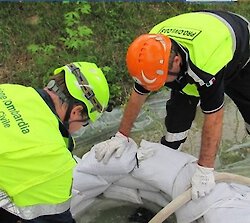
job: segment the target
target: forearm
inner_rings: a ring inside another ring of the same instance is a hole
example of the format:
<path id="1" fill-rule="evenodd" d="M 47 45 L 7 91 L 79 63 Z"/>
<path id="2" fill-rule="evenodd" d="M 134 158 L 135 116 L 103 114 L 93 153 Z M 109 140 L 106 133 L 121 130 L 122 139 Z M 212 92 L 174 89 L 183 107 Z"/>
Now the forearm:
<path id="1" fill-rule="evenodd" d="M 223 108 L 218 111 L 212 114 L 206 114 L 203 126 L 202 133 L 201 147 L 199 159 L 198 163 L 202 166 L 209 167 L 214 167 L 214 164 L 216 156 L 219 146 L 221 138 L 222 130 L 223 118 L 224 108 Z"/>
<path id="2" fill-rule="evenodd" d="M 132 92 L 129 100 L 127 104 L 124 112 L 123 117 L 120 124 L 119 131 L 123 134 L 127 136 L 129 136 L 130 132 L 137 117 L 139 113 L 141 108 L 145 101 L 147 97 L 147 95 L 140 95 L 133 90 L 132 91 Z"/>

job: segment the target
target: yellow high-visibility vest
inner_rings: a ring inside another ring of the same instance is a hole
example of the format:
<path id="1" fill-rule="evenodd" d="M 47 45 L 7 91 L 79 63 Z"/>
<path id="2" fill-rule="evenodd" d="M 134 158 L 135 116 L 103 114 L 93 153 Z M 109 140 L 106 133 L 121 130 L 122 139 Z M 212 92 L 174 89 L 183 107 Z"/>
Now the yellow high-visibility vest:
<path id="1" fill-rule="evenodd" d="M 3 84 L 0 87 L 0 133 L 1 137 L 0 160 L 0 190 L 5 191 L 15 205 L 21 208 L 36 205 L 57 205 L 69 201 L 71 194 L 71 190 L 73 170 L 75 162 L 60 132 L 58 119 L 34 88 L 17 85 Z"/>
<path id="2" fill-rule="evenodd" d="M 189 59 L 196 67 L 212 76 L 217 74 L 226 64 L 232 60 L 235 50 L 235 36 L 229 24 L 219 16 L 204 12 L 193 12 L 179 15 L 168 19 L 160 23 L 153 27 L 150 33 L 160 33 L 168 36 L 182 46 L 188 53 Z M 188 84 L 182 91 L 190 95 L 199 96 L 197 89 L 195 84 Z M 207 83 L 201 83 L 205 80 L 199 79 L 194 72 L 188 69 L 187 73 L 203 85 Z"/>

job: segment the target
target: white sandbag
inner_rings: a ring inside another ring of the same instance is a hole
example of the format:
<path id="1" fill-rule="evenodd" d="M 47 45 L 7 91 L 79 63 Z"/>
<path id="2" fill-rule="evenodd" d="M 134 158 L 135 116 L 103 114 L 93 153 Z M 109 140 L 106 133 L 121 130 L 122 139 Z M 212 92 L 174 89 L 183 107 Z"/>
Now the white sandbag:
<path id="1" fill-rule="evenodd" d="M 73 197 L 77 199 L 87 200 L 91 198 L 95 198 L 104 192 L 110 185 L 110 184 L 106 185 L 97 187 L 95 187 L 92 189 L 85 191 L 80 191 L 73 189 L 72 190 L 72 195 L 74 195 Z"/>
<path id="2" fill-rule="evenodd" d="M 137 150 L 137 146 L 135 142 L 131 139 L 128 146 L 120 158 L 115 158 L 115 156 L 112 156 L 109 161 L 108 164 L 104 164 L 102 161 L 98 162 L 95 157 L 95 153 L 94 149 L 92 149 L 82 157 L 82 159 L 78 164 L 76 168 L 77 170 L 78 171 L 102 176 L 103 175 L 120 175 L 129 173 L 135 166 L 136 164 L 136 160 L 135 158 Z"/>
<path id="3" fill-rule="evenodd" d="M 172 190 L 173 184 L 178 173 L 183 167 L 186 163 L 193 162 L 197 160 L 194 156 L 178 151 L 174 150 L 159 143 L 154 143 L 142 140 L 140 146 L 138 150 L 138 156 L 144 157 L 143 153 L 147 153 L 147 149 L 151 154 L 151 156 L 146 156 L 146 158 L 139 160 L 139 168 L 135 168 L 132 172 L 132 176 L 138 179 L 143 181 L 148 184 L 157 188 L 158 188 L 168 195 L 172 194 Z"/>
<path id="4" fill-rule="evenodd" d="M 205 213 L 203 217 L 205 221 L 205 223 L 213 223 L 217 222 L 222 223 L 250 223 L 250 204 L 248 201 L 248 207 L 243 208 L 239 207 L 230 207 L 232 208 L 226 207 L 221 207 L 211 208 Z"/>
<path id="5" fill-rule="evenodd" d="M 130 175 L 127 175 L 127 176 L 120 179 L 114 182 L 114 186 L 115 185 L 121 186 L 134 189 L 139 189 L 149 191 L 157 192 L 161 191 L 159 189 L 148 184 L 142 181 L 137 179 Z"/>
<path id="6" fill-rule="evenodd" d="M 80 193 L 79 191 L 73 188 L 72 187 L 71 194 L 72 192 L 72 197 L 73 197 Z"/>
<path id="7" fill-rule="evenodd" d="M 233 193 L 232 195 L 230 189 L 226 183 L 220 183 L 216 185 L 216 186 L 209 195 L 206 196 L 197 200 L 192 200 L 182 207 L 175 212 L 178 223 L 189 223 L 194 221 L 201 217 L 211 208 L 215 208 L 223 206 L 226 202 L 234 197 Z"/>
<path id="8" fill-rule="evenodd" d="M 83 192 L 84 191 L 79 191 L 73 188 L 72 189 L 72 195 L 70 207 L 71 212 L 73 216 L 74 217 L 75 217 L 80 214 L 88 208 L 96 199 L 96 197 L 103 193 L 110 185 L 111 184 L 107 184 L 102 186 L 97 187 L 93 187 L 93 188 Z M 78 176 L 80 176 L 79 174 Z"/>
<path id="9" fill-rule="evenodd" d="M 173 185 L 173 188 L 171 196 L 172 196 L 172 199 L 176 198 L 179 195 L 191 187 L 191 179 L 195 171 L 197 166 L 196 162 L 192 163 L 188 163 L 181 169 L 177 175 L 176 179 Z"/>
<path id="10" fill-rule="evenodd" d="M 139 194 L 141 197 L 142 198 L 149 201 L 154 203 L 162 207 L 164 207 L 169 203 L 160 192 L 156 192 L 143 190 L 139 190 Z"/>
<path id="11" fill-rule="evenodd" d="M 77 171 L 77 169 L 75 168 L 73 176 L 74 181 L 73 182 L 73 189 L 77 190 L 81 192 L 87 191 L 97 187 L 108 185 L 108 182 L 101 177 L 101 176 L 89 174 Z"/>
<path id="12" fill-rule="evenodd" d="M 167 194 L 162 191 L 160 191 L 160 193 L 169 203 L 173 200 L 171 195 Z"/>
<path id="13" fill-rule="evenodd" d="M 77 195 L 73 197 L 72 197 L 71 201 L 70 210 L 73 217 L 74 218 L 81 214 L 95 201 L 95 198 L 93 198 L 85 200 L 82 196 L 83 195 Z"/>
<path id="14" fill-rule="evenodd" d="M 119 186 L 115 185 L 112 185 L 103 193 L 104 197 L 113 199 L 127 201 L 137 204 L 141 204 L 143 203 L 140 196 L 139 195 L 138 190 L 124 187 Z"/>
<path id="15" fill-rule="evenodd" d="M 204 217 L 206 223 L 212 223 L 216 222 L 225 223 L 246 223 L 250 222 L 250 187 L 248 187 L 244 185 L 241 185 L 232 183 L 230 184 L 229 184 L 231 191 L 231 193 L 235 195 L 234 196 L 233 198 L 229 199 L 225 202 L 219 207 L 215 207 L 217 208 L 212 207 L 205 213 L 203 217 Z"/>
<path id="16" fill-rule="evenodd" d="M 103 193 L 108 187 L 109 189 L 110 184 L 108 184 L 108 185 L 96 187 L 90 190 L 89 190 L 82 192 L 78 191 L 80 192 L 78 194 L 82 195 L 82 198 L 86 200 L 92 198 L 96 197 Z"/>
<path id="17" fill-rule="evenodd" d="M 123 174 L 119 175 L 102 175 L 102 177 L 105 181 L 109 183 L 113 183 L 120 180 L 120 179 L 127 178 L 125 177 L 129 176 L 129 174 Z"/>
<path id="18" fill-rule="evenodd" d="M 209 217 L 208 211 L 212 209 L 227 207 L 228 208 L 239 208 L 239 205 L 243 205 L 242 200 L 249 200 L 248 204 L 250 207 L 250 188 L 242 185 L 235 184 L 221 183 L 217 183 L 215 187 L 210 194 L 204 197 L 194 201 L 192 200 L 182 207 L 175 212 L 178 223 L 189 223 L 194 221 L 198 219 L 203 216 L 207 216 L 206 219 L 210 218 Z M 180 194 L 190 187 L 190 182 L 195 170 L 195 164 L 189 163 L 181 170 L 176 178 L 173 189 L 173 199 Z M 245 194 L 245 197 L 242 196 L 242 193 Z M 218 220 L 213 222 L 222 222 Z M 246 207 L 242 206 L 243 210 Z M 238 200 L 240 202 L 235 202 Z M 215 215 L 213 219 L 215 219 Z M 208 222 L 205 220 L 206 223 Z M 249 193 L 249 199 L 248 195 Z"/>
<path id="19" fill-rule="evenodd" d="M 240 198 L 244 200 L 249 201 L 250 199 L 250 187 L 248 186 L 235 183 L 231 183 L 229 184 L 232 189 L 232 190 L 236 191 L 240 196 L 241 194 Z M 242 207 L 245 207 L 245 203 L 241 204 L 244 206 Z"/>

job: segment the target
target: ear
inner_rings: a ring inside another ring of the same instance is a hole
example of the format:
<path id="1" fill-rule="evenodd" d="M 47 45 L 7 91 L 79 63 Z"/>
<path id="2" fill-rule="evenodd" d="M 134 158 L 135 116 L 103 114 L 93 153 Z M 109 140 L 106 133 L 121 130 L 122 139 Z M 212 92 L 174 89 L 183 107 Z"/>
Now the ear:
<path id="1" fill-rule="evenodd" d="M 173 62 L 174 63 L 179 65 L 180 64 L 182 60 L 180 55 L 179 54 L 175 56 Z"/>
<path id="2" fill-rule="evenodd" d="M 80 105 L 76 105 L 76 107 L 75 105 L 71 111 L 70 117 L 74 119 L 75 118 L 79 118 L 79 114 L 80 116 L 83 109 L 84 108 Z"/>

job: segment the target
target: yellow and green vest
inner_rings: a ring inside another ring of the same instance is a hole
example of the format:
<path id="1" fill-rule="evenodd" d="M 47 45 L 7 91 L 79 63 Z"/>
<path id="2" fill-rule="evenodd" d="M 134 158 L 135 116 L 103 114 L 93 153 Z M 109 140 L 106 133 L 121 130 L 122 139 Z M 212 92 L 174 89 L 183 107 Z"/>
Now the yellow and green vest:
<path id="1" fill-rule="evenodd" d="M 186 59 L 188 66 L 187 72 L 199 86 L 209 85 L 215 75 L 227 64 L 232 60 L 235 50 L 235 36 L 229 24 L 220 17 L 210 13 L 202 12 L 193 12 L 179 15 L 166 20 L 153 27 L 150 33 L 160 33 L 168 36 L 175 41 L 187 52 Z M 199 96 L 197 89 L 195 84 L 188 84 L 182 91 L 188 95 Z M 190 64 L 194 65 L 205 74 L 204 78 L 198 75 L 196 71 L 193 70 Z"/>
<path id="2" fill-rule="evenodd" d="M 0 132 L 1 138 L 0 161 L 0 190 L 5 191 L 15 205 L 25 212 L 25 207 L 40 206 L 42 211 L 46 209 L 46 205 L 51 208 L 51 207 L 69 202 L 71 196 L 72 174 L 75 162 L 59 129 L 59 123 L 58 119 L 34 88 L 17 85 L 3 84 L 0 87 Z M 35 216 L 28 217 L 20 213 L 21 217 L 31 218 Z M 57 213 L 60 209 L 55 208 Z M 51 213 L 51 210 L 45 213 Z"/>

